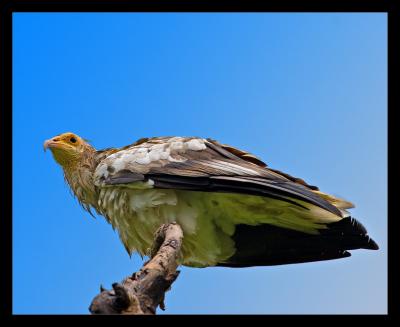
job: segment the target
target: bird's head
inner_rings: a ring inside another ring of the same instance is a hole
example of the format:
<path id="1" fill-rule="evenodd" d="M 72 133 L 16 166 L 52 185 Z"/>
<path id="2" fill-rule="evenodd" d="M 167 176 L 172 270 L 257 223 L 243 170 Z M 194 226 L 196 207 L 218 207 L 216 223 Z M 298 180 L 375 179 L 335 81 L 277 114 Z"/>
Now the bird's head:
<path id="1" fill-rule="evenodd" d="M 71 132 L 67 132 L 53 137 L 49 139 L 44 142 L 44 150 L 50 149 L 55 159 L 63 168 L 67 168 L 73 165 L 81 160 L 85 153 L 89 149 L 93 149 L 86 141 L 77 135 Z"/>

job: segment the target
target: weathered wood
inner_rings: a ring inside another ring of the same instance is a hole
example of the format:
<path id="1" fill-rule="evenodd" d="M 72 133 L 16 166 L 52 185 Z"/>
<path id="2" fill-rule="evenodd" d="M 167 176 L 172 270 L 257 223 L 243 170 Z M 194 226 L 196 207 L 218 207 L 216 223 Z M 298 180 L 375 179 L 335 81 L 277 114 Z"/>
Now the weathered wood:
<path id="1" fill-rule="evenodd" d="M 176 270 L 178 266 L 177 260 L 180 253 L 182 243 L 183 235 L 181 227 L 176 223 L 169 223 L 161 226 L 156 233 L 154 243 L 151 252 L 151 259 L 143 265 L 139 272 L 135 273 L 131 276 L 126 278 L 120 283 L 114 283 L 111 290 L 105 290 L 101 285 L 100 292 L 92 301 L 89 310 L 92 314 L 155 314 L 158 306 L 163 310 L 165 309 L 164 302 L 165 293 L 171 286 L 178 276 L 179 272 Z"/>

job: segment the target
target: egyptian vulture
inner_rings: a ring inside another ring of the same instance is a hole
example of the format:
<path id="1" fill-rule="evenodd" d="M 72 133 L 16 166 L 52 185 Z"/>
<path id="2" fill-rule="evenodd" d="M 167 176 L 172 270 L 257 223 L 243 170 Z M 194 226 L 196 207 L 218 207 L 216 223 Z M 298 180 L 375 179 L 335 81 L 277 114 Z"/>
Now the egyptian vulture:
<path id="1" fill-rule="evenodd" d="M 368 236 L 365 228 L 345 210 L 353 207 L 352 203 L 325 193 L 301 179 L 268 167 L 265 163 L 250 153 L 213 140 L 194 137 L 163 137 L 143 138 L 126 147 L 97 150 L 78 135 L 68 132 L 45 141 L 44 148 L 51 150 L 55 160 L 63 169 L 65 178 L 82 207 L 90 212 L 92 208 L 107 220 L 117 232 L 129 255 L 136 251 L 142 256 L 147 254 L 152 244 L 155 232 L 163 223 L 176 222 L 182 227 L 184 235 L 180 264 L 193 267 L 225 266 L 233 267 L 264 266 L 308 262 L 350 257 L 349 249 L 378 249 L 378 245 Z"/>

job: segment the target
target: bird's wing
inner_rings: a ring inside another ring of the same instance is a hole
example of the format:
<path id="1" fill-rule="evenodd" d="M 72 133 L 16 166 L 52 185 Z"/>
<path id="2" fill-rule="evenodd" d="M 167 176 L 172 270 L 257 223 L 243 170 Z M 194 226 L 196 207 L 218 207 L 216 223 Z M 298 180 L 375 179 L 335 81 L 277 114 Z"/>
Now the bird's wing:
<path id="1" fill-rule="evenodd" d="M 269 168 L 260 160 L 249 153 L 217 142 L 213 140 L 191 137 L 159 137 L 161 138 L 142 139 L 129 146 L 119 149 L 108 150 L 110 154 L 101 160 L 95 171 L 94 178 L 95 184 L 100 187 L 146 183 L 155 188 L 162 188 L 211 192 L 239 193 L 264 196 L 288 202 L 304 208 L 304 202 L 321 208 L 337 216 L 342 217 L 341 211 L 327 200 L 312 191 L 316 188 L 307 184 L 302 180 Z"/>

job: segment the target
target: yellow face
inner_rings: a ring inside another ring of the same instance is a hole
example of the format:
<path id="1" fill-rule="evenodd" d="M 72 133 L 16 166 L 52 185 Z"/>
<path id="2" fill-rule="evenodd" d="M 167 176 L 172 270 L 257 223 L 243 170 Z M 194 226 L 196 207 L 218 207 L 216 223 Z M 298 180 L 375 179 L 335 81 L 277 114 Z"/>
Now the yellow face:
<path id="1" fill-rule="evenodd" d="M 48 148 L 51 150 L 56 161 L 62 166 L 66 166 L 74 162 L 80 158 L 81 154 L 84 150 L 84 146 L 87 145 L 85 141 L 77 135 L 69 132 L 67 132 L 56 136 L 44 142 L 44 151 Z"/>

